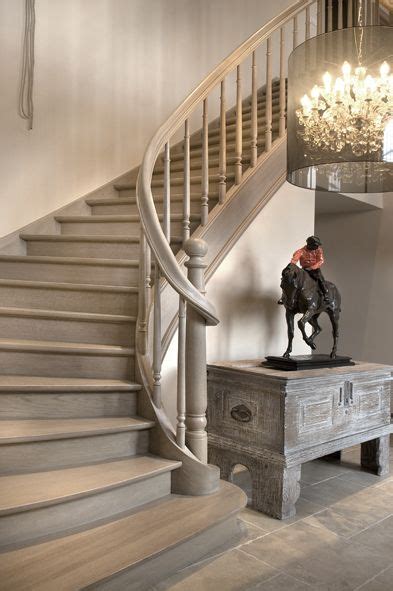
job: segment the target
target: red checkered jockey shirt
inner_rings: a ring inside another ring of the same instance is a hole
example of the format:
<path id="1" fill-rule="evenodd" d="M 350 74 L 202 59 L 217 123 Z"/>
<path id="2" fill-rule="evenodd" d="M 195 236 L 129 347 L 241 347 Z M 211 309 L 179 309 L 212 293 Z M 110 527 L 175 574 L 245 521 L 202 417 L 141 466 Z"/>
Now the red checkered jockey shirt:
<path id="1" fill-rule="evenodd" d="M 300 264 L 302 268 L 310 270 L 314 270 L 318 269 L 322 266 L 324 262 L 324 258 L 323 251 L 321 247 L 319 247 L 315 250 L 308 250 L 306 246 L 305 246 L 295 252 L 290 263 L 297 264 L 300 260 Z"/>

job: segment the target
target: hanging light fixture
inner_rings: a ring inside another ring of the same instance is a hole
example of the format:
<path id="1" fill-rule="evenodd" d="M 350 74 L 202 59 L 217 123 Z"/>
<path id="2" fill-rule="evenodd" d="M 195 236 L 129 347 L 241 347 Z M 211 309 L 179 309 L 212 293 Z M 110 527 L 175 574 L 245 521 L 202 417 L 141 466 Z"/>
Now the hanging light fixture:
<path id="1" fill-rule="evenodd" d="M 292 52 L 289 62 L 288 91 L 288 181 L 296 185 L 306 188 L 339 192 L 376 192 L 393 191 L 393 27 L 377 26 L 359 26 L 323 34 L 306 41 Z M 359 2 L 358 23 L 362 25 L 362 2 Z"/>

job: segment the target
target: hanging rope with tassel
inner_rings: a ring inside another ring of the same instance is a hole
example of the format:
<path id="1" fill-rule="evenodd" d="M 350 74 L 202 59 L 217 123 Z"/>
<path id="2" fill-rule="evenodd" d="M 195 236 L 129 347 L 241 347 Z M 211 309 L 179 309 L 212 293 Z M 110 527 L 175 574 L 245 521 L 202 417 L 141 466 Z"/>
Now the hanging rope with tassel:
<path id="1" fill-rule="evenodd" d="M 35 0 L 25 0 L 25 24 L 23 42 L 22 72 L 21 77 L 21 81 L 19 97 L 19 115 L 28 122 L 28 129 L 32 131 L 33 125 L 34 108 L 33 99 L 34 65 L 35 20 Z"/>

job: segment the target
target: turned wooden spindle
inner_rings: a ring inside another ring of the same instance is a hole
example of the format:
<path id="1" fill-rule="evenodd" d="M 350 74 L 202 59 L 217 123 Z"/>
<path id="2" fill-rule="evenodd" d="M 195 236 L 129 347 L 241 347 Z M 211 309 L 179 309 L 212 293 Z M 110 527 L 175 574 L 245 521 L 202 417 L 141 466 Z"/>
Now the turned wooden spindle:
<path id="1" fill-rule="evenodd" d="M 328 28 L 328 32 L 331 32 L 333 28 L 333 0 L 328 0 L 328 23 L 327 21 Z"/>
<path id="2" fill-rule="evenodd" d="M 306 7 L 305 22 L 305 40 L 308 40 L 310 37 L 311 25 L 311 21 L 310 6 L 308 6 Z"/>
<path id="3" fill-rule="evenodd" d="M 323 30 L 323 2 L 322 0 L 318 0 L 317 5 L 317 35 L 321 34 Z"/>
<path id="4" fill-rule="evenodd" d="M 295 49 L 297 47 L 298 43 L 298 19 L 296 14 L 293 18 L 293 49 Z"/>
<path id="5" fill-rule="evenodd" d="M 251 99 L 251 166 L 254 167 L 257 162 L 257 150 L 258 128 L 258 115 L 257 111 L 258 107 L 257 100 L 257 83 L 256 60 L 255 50 L 252 54 L 252 67 L 251 74 L 252 72 L 251 83 L 252 88 L 251 91 L 252 96 Z"/>
<path id="6" fill-rule="evenodd" d="M 283 137 L 285 133 L 286 125 L 286 89 L 285 68 L 286 64 L 285 45 L 285 32 L 283 26 L 280 30 L 280 92 L 279 97 L 280 109 L 279 132 L 279 137 Z"/>
<path id="7" fill-rule="evenodd" d="M 343 0 L 339 0 L 338 3 L 338 29 L 340 29 L 340 31 L 343 27 Z"/>
<path id="8" fill-rule="evenodd" d="M 181 448 L 185 448 L 185 434 L 186 390 L 186 370 L 185 366 L 186 346 L 186 302 L 180 295 L 179 300 L 178 323 L 178 356 L 177 379 L 177 415 L 176 438 L 177 443 Z"/>
<path id="9" fill-rule="evenodd" d="M 349 28 L 353 26 L 353 0 L 348 0 L 347 13 L 347 27 Z"/>
<path id="10" fill-rule="evenodd" d="M 170 241 L 170 146 L 169 141 L 165 144 L 164 155 L 164 181 L 163 204 L 163 231 L 169 244 Z"/>
<path id="11" fill-rule="evenodd" d="M 148 311 L 150 303 L 151 281 L 151 252 L 144 232 L 141 228 L 140 235 L 140 250 L 139 281 L 140 288 L 138 292 L 138 318 L 137 341 L 137 345 L 139 352 L 143 355 L 145 355 L 147 351 L 148 331 L 148 325 L 147 321 L 148 317 Z"/>
<path id="12" fill-rule="evenodd" d="M 374 23 L 375 25 L 379 25 L 380 23 L 380 4 L 379 0 L 375 0 L 374 9 Z"/>
<path id="13" fill-rule="evenodd" d="M 219 203 L 223 203 L 225 201 L 226 193 L 226 123 L 226 107 L 225 84 L 225 78 L 221 82 L 220 107 L 220 134 L 219 157 Z"/>
<path id="14" fill-rule="evenodd" d="M 267 152 L 271 149 L 272 141 L 272 58 L 271 37 L 267 38 L 266 59 L 266 119 L 265 142 L 265 151 Z"/>
<path id="15" fill-rule="evenodd" d="M 183 244 L 190 236 L 190 141 L 189 120 L 187 119 L 184 125 L 184 183 L 183 206 Z"/>
<path id="16" fill-rule="evenodd" d="M 155 259 L 154 280 L 154 301 L 153 324 L 153 374 L 153 402 L 157 407 L 161 407 L 162 402 L 161 395 L 161 366 L 162 360 L 161 337 L 161 301 L 160 278 L 161 275 L 158 261 Z"/>
<path id="17" fill-rule="evenodd" d="M 242 94 L 241 71 L 241 67 L 239 64 L 237 67 L 236 90 L 236 145 L 235 168 L 235 184 L 239 184 L 242 179 L 242 136 L 243 132 L 242 115 Z"/>
<path id="18" fill-rule="evenodd" d="M 208 100 L 206 97 L 203 102 L 203 116 L 202 139 L 202 176 L 201 209 L 201 225 L 206 225 L 208 219 L 209 195 L 209 164 L 208 141 Z"/>
<path id="19" fill-rule="evenodd" d="M 200 461 L 207 463 L 207 435 L 206 431 L 207 385 L 206 352 L 206 321 L 196 309 L 188 304 L 186 314 L 186 412 L 186 444 L 192 452 Z M 191 238 L 185 242 L 184 249 L 189 258 L 185 264 L 188 270 L 188 279 L 201 293 L 205 294 L 204 270 L 206 266 L 204 259 L 207 252 L 207 245 L 203 240 Z"/>

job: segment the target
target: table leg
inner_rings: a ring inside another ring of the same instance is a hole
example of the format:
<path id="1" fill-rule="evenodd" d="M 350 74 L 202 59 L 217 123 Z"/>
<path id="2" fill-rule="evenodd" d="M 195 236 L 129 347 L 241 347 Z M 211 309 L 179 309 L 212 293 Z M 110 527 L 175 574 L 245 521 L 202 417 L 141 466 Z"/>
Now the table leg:
<path id="1" fill-rule="evenodd" d="M 257 510 L 279 519 L 285 519 L 295 516 L 296 512 L 295 505 L 300 493 L 300 483 L 301 465 L 289 468 L 276 463 L 264 461 L 257 461 L 251 471 L 252 483 L 252 506 Z"/>
<path id="2" fill-rule="evenodd" d="M 361 466 L 366 469 L 374 472 L 380 476 L 386 476 L 389 472 L 389 462 L 390 440 L 390 435 L 385 435 L 376 439 L 365 442 L 361 444 Z"/>

